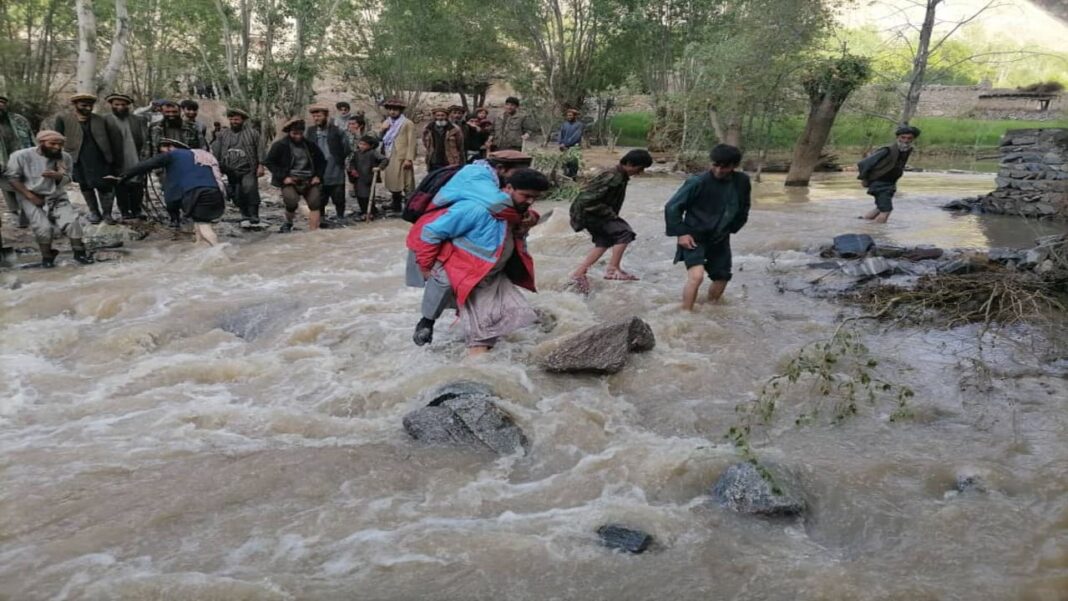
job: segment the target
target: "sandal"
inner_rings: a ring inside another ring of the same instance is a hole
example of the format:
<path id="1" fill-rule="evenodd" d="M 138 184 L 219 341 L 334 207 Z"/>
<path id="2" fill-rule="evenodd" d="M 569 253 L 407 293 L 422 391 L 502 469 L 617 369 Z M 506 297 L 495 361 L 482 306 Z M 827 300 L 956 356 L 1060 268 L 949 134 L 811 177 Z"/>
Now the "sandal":
<path id="1" fill-rule="evenodd" d="M 591 290 L 589 281 L 586 275 L 577 275 L 570 278 L 568 285 L 575 288 L 579 293 L 588 296 Z"/>
<path id="2" fill-rule="evenodd" d="M 618 281 L 639 281 L 640 278 L 621 270 L 614 270 L 605 272 L 604 279 Z"/>

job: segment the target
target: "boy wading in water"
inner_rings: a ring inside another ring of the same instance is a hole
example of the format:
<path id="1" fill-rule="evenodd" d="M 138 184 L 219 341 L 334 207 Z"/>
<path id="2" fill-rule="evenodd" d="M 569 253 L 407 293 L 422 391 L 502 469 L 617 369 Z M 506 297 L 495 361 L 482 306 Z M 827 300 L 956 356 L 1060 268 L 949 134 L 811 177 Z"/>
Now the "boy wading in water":
<path id="1" fill-rule="evenodd" d="M 617 166 L 600 174 L 583 186 L 582 191 L 570 207 L 570 223 L 575 232 L 585 229 L 591 236 L 594 246 L 570 277 L 570 282 L 581 294 L 588 294 L 590 290 L 587 272 L 610 248 L 613 252 L 604 277 L 608 280 L 634 281 L 640 279 L 620 268 L 622 257 L 627 247 L 637 236 L 628 223 L 619 216 L 630 178 L 640 174 L 653 163 L 649 152 L 643 149 L 630 150 L 623 156 Z"/>
<path id="2" fill-rule="evenodd" d="M 679 238 L 674 263 L 684 262 L 687 269 L 687 280 L 683 292 L 682 309 L 693 311 L 697 295 L 706 273 L 712 282 L 708 292 L 708 300 L 713 303 L 721 298 L 731 277 L 732 262 L 730 244 L 730 235 L 738 232 L 747 221 L 751 203 L 751 185 L 748 175 L 736 170 L 742 159 L 741 151 L 733 146 L 721 144 L 713 148 L 710 154 L 711 164 L 709 170 L 701 175 L 690 177 L 665 205 L 666 235 Z"/>
<path id="3" fill-rule="evenodd" d="M 861 217 L 872 221 L 886 224 L 893 209 L 892 200 L 896 192 L 896 182 L 901 178 L 913 148 L 913 141 L 920 136 L 920 129 L 906 125 L 899 127 L 896 131 L 897 140 L 895 144 L 880 148 L 858 163 L 858 178 L 867 189 L 867 193 L 875 199 L 876 208 Z"/>

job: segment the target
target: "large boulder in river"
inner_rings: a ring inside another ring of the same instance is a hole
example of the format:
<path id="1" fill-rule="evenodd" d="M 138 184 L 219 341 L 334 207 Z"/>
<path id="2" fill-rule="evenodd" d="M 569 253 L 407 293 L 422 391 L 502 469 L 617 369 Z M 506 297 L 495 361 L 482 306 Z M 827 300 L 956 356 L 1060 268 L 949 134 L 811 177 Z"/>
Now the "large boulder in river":
<path id="1" fill-rule="evenodd" d="M 529 445 L 528 439 L 509 415 L 498 407 L 496 402 L 500 400 L 489 386 L 475 382 L 461 381 L 445 385 L 431 393 L 429 404 L 404 416 L 402 424 L 409 435 L 423 443 L 484 449 L 488 449 L 498 454 L 505 455 L 520 451 L 525 452 Z"/>
<path id="2" fill-rule="evenodd" d="M 799 515 L 805 510 L 805 501 L 788 487 L 789 483 L 768 473 L 764 473 L 750 462 L 732 464 L 717 481 L 711 491 L 711 495 L 720 506 L 737 512 L 769 517 L 787 517 Z"/>
<path id="3" fill-rule="evenodd" d="M 655 348 L 655 337 L 649 325 L 637 316 L 620 322 L 592 327 L 566 338 L 551 352 L 545 357 L 542 363 L 548 371 L 561 373 L 567 372 L 618 373 L 625 365 L 630 352 L 644 352 Z"/>

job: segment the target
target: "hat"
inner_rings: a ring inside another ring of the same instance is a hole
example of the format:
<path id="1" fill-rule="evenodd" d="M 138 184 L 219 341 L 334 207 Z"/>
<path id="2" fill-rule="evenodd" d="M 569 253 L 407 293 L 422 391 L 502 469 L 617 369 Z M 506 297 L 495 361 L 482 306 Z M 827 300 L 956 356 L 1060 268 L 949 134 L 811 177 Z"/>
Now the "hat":
<path id="1" fill-rule="evenodd" d="M 293 129 L 298 127 L 303 129 L 305 125 L 305 120 L 299 117 L 296 117 L 291 119 L 284 124 L 282 128 L 282 133 L 289 133 Z"/>
<path id="2" fill-rule="evenodd" d="M 439 112 L 443 112 L 447 114 L 451 111 L 448 107 L 438 106 L 439 107 L 435 107 L 429 112 L 432 114 Z"/>
<path id="3" fill-rule="evenodd" d="M 153 103 L 160 107 L 171 106 L 178 107 L 179 105 L 175 101 L 168 99 L 159 99 Z"/>
<path id="4" fill-rule="evenodd" d="M 466 110 L 463 106 L 457 105 L 452 105 L 448 107 L 448 112 L 452 113 L 453 112 L 466 112 Z"/>
<path id="5" fill-rule="evenodd" d="M 389 108 L 391 107 L 403 109 L 407 107 L 406 103 L 399 99 L 395 98 L 391 98 L 386 100 L 381 103 L 384 108 Z"/>
<path id="6" fill-rule="evenodd" d="M 7 102 L 9 102 L 9 99 L 7 95 L 5 94 L 0 94 L 0 101 Z"/>
<path id="7" fill-rule="evenodd" d="M 188 145 L 180 141 L 170 138 L 162 138 L 159 143 L 160 147 L 166 145 L 184 149 L 189 149 Z"/>
<path id="8" fill-rule="evenodd" d="M 492 163 L 506 165 L 531 164 L 533 160 L 532 156 L 519 151 L 511 150 L 500 150 L 488 154 L 487 159 Z"/>
<path id="9" fill-rule="evenodd" d="M 573 114 L 579 115 L 580 113 L 581 112 L 577 109 L 573 108 L 569 108 L 565 110 L 565 115 L 575 113 Z"/>
<path id="10" fill-rule="evenodd" d="M 895 130 L 895 136 L 899 136 L 907 134 L 910 134 L 918 138 L 920 135 L 920 129 L 913 126 L 907 125 L 902 125 Z"/>
<path id="11" fill-rule="evenodd" d="M 69 101 L 73 104 L 74 103 L 86 101 L 93 103 L 96 103 L 97 99 L 95 95 L 88 93 L 76 93 L 70 97 Z"/>
<path id="12" fill-rule="evenodd" d="M 67 138 L 58 132 L 51 130 L 41 130 L 36 136 L 36 142 L 41 143 L 52 141 L 65 142 Z"/>
<path id="13" fill-rule="evenodd" d="M 126 94 L 117 93 L 113 93 L 108 95 L 105 99 L 105 101 L 110 103 L 113 100 L 122 100 L 130 104 L 134 104 L 134 99 Z"/>
<path id="14" fill-rule="evenodd" d="M 476 107 L 473 111 L 473 113 L 477 114 L 478 112 L 483 111 L 489 113 L 489 109 L 483 106 L 478 106 L 480 107 Z"/>
<path id="15" fill-rule="evenodd" d="M 314 104 L 308 107 L 309 113 L 313 113 L 320 112 L 328 113 L 330 112 L 329 108 L 325 105 L 321 104 Z"/>
<path id="16" fill-rule="evenodd" d="M 239 108 L 233 107 L 228 107 L 225 113 L 226 117 L 239 116 L 245 119 L 249 119 L 250 117 L 249 113 Z"/>

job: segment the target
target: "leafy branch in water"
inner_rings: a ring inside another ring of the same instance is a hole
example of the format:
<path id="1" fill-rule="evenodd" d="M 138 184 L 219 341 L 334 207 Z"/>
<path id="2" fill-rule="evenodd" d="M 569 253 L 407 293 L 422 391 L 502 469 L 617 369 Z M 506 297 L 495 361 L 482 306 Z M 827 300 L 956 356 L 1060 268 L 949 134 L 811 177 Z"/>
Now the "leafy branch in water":
<path id="1" fill-rule="evenodd" d="M 744 459 L 754 465 L 775 490 L 776 486 L 769 472 L 761 465 L 750 441 L 758 428 L 766 428 L 784 408 L 784 399 L 788 393 L 800 392 L 801 401 L 789 408 L 797 413 L 793 423 L 798 426 L 813 424 L 828 413 L 830 423 L 839 424 L 858 414 L 862 403 L 874 406 L 884 400 L 893 400 L 894 408 L 889 421 L 899 421 L 913 416 L 909 402 L 915 394 L 909 387 L 892 382 L 881 376 L 877 370 L 879 363 L 861 341 L 858 331 L 845 327 L 851 320 L 842 323 L 830 338 L 805 345 L 788 362 L 782 372 L 771 376 L 765 383 L 756 399 L 739 404 L 735 408 L 738 418 L 725 435 Z"/>

